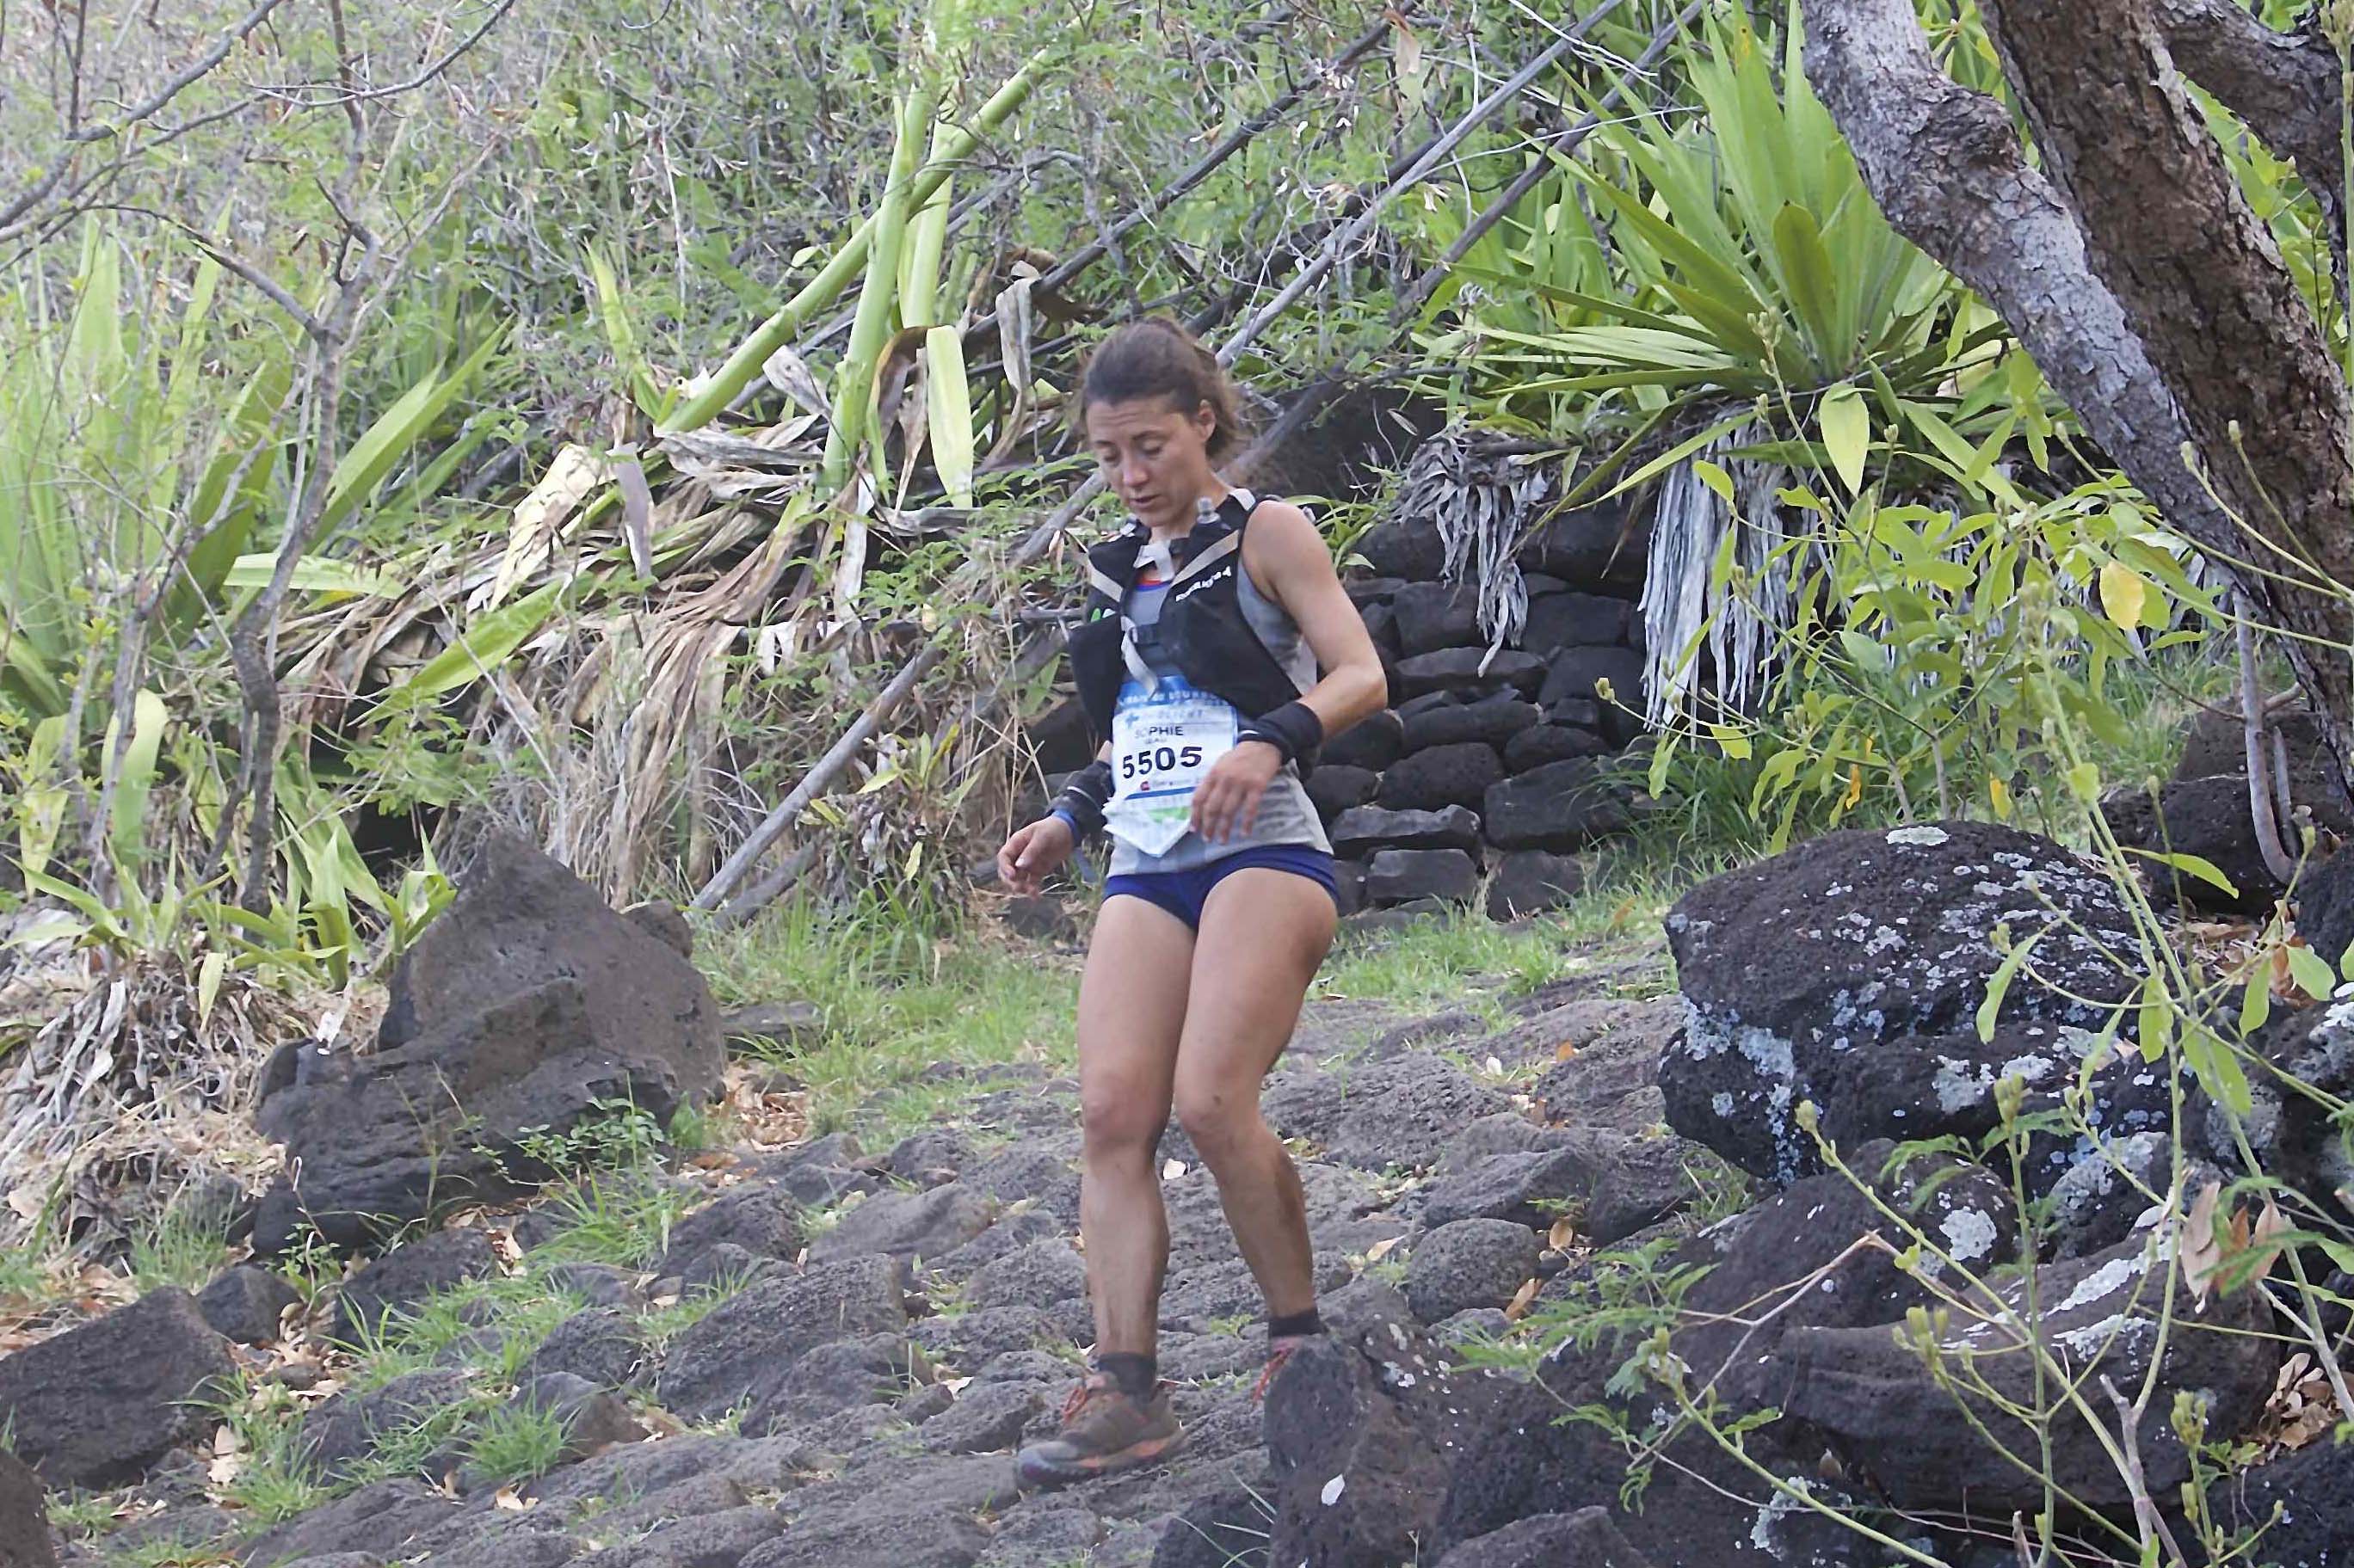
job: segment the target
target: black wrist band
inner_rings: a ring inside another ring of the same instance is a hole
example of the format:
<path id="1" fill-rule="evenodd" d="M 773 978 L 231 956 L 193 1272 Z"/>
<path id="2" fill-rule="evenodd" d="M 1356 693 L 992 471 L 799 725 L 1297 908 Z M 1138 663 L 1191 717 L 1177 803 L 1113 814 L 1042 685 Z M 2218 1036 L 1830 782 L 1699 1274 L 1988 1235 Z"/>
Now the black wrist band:
<path id="1" fill-rule="evenodd" d="M 1104 822 L 1104 809 L 1114 788 L 1110 761 L 1100 758 L 1071 777 L 1051 804 L 1069 813 L 1082 839 L 1102 829 Z"/>
<path id="2" fill-rule="evenodd" d="M 1259 741 L 1275 747 L 1288 763 L 1317 751 L 1324 738 L 1324 726 L 1314 711 L 1299 701 L 1293 701 L 1251 722 L 1241 730 L 1238 739 Z"/>

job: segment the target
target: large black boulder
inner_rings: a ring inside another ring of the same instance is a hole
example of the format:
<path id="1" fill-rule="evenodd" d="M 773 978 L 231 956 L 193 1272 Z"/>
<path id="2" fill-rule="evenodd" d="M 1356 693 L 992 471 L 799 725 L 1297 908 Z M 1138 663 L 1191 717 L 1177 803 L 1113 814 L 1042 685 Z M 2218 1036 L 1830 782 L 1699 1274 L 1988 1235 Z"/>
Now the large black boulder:
<path id="1" fill-rule="evenodd" d="M 1503 768 L 1495 747 L 1484 743 L 1469 742 L 1432 747 L 1404 758 L 1384 772 L 1375 800 L 1383 809 L 1434 810 L 1450 806 L 1478 807 L 1491 787 L 1503 778 Z"/>
<path id="2" fill-rule="evenodd" d="M 1477 864 L 1464 849 L 1385 849 L 1373 854 L 1368 864 L 1364 893 L 1368 901 L 1376 907 L 1389 907 L 1424 898 L 1437 898 L 1453 902 L 1468 902 L 1477 892 L 1479 879 Z"/>
<path id="3" fill-rule="evenodd" d="M 1390 766 L 1403 752 L 1403 725 L 1395 711 L 1386 709 L 1373 715 L 1328 740 L 1319 753 L 1319 764 L 1358 768 L 1377 773 Z"/>
<path id="4" fill-rule="evenodd" d="M 1509 691 L 1532 695 L 1546 679 L 1547 662 L 1537 655 L 1510 649 L 1497 651 L 1477 648 L 1449 648 L 1404 659 L 1396 664 L 1394 683 L 1398 697 L 1405 699 L 1443 692 L 1467 696 L 1487 696 Z"/>
<path id="5" fill-rule="evenodd" d="M 1606 1508 L 1593 1507 L 1573 1514 L 1548 1514 L 1528 1519 L 1456 1546 L 1439 1563 L 1437 1568 L 1648 1568 L 1648 1561 L 1625 1539 Z"/>
<path id="6" fill-rule="evenodd" d="M 279 1339 L 283 1310 L 302 1298 L 291 1282 L 274 1271 L 241 1264 L 221 1272 L 196 1296 L 196 1306 L 207 1323 L 224 1337 L 249 1344 L 266 1343 Z"/>
<path id="7" fill-rule="evenodd" d="M 2090 1392 L 2105 1378 L 2121 1390 L 2140 1390 L 2163 1341 L 2154 1393 L 2132 1436 L 2148 1497 L 2174 1497 L 2193 1468 L 2173 1419 L 2178 1391 L 2200 1403 L 2208 1437 L 2227 1443 L 2244 1434 L 2272 1392 L 2280 1358 L 2266 1293 L 2253 1285 L 2197 1303 L 2155 1238 L 2135 1238 L 2101 1255 L 2047 1265 L 2035 1271 L 2033 1331 L 2046 1353 L 2030 1352 L 2027 1283 L 2013 1278 L 1987 1292 L 1968 1288 L 1935 1330 L 1934 1371 L 1925 1352 L 1881 1325 L 1866 1328 L 1801 1327 L 1784 1333 L 1776 1352 L 1791 1377 L 1781 1408 L 1829 1436 L 1852 1471 L 1869 1478 L 1897 1506 L 1909 1510 L 1962 1509 L 1999 1520 L 2044 1506 L 2046 1478 L 2076 1504 L 2107 1513 L 2130 1508 L 2134 1490 L 2114 1458 L 2118 1414 L 2107 1397 L 2091 1401 L 2091 1421 L 2071 1401 L 2044 1396 L 2052 1412 L 2040 1420 L 2020 1419 L 2059 1372 Z"/>
<path id="8" fill-rule="evenodd" d="M 1416 1319 L 1428 1325 L 1469 1308 L 1503 1307 L 1535 1272 L 1540 1248 L 1534 1233 L 1526 1225 L 1500 1219 L 1469 1218 L 1438 1226 L 1415 1241 L 1403 1288 Z"/>
<path id="9" fill-rule="evenodd" d="M 1269 1563 L 1328 1568 L 1363 1568 L 1427 1560 L 1434 1528 L 1468 1434 L 1479 1431 L 1511 1387 L 1493 1375 L 1459 1367 L 1426 1337 L 1394 1321 L 1375 1320 L 1364 1328 L 1313 1340 L 1293 1353 L 1269 1384 L 1265 1407 L 1265 1437 L 1275 1477 L 1275 1519 L 1270 1531 Z"/>
<path id="10" fill-rule="evenodd" d="M 1606 726 L 1615 724 L 1611 715 L 1622 710 L 1643 711 L 1646 666 L 1644 656 L 1617 646 L 1571 646 L 1553 656 L 1537 701 L 1545 707 L 1569 700 L 1590 700 L 1598 703 Z"/>
<path id="11" fill-rule="evenodd" d="M 1629 819 L 1628 789 L 1601 758 L 1576 758 L 1546 764 L 1490 786 L 1481 800 L 1482 826 L 1490 842 L 1503 849 L 1575 850 L 1625 826 Z"/>
<path id="12" fill-rule="evenodd" d="M 497 1257 L 487 1237 L 477 1230 L 464 1229 L 443 1232 L 410 1242 L 387 1252 L 349 1277 L 337 1290 L 334 1335 L 347 1345 L 358 1345 L 381 1337 L 398 1319 L 411 1316 L 429 1298 L 497 1271 Z"/>
<path id="13" fill-rule="evenodd" d="M 217 1423 L 215 1404 L 228 1395 L 236 1369 L 226 1340 L 205 1321 L 193 1298 L 178 1288 L 164 1288 L 80 1326 L 0 1358 L 0 1425 L 16 1455 L 52 1487 L 101 1489 L 133 1481 L 174 1446 L 209 1433 Z"/>
<path id="14" fill-rule="evenodd" d="M 1621 644 L 1625 640 L 1633 607 L 1624 599 L 1571 591 L 1531 598 L 1521 642 L 1529 651 L 1544 653 L 1570 646 Z"/>
<path id="15" fill-rule="evenodd" d="M 1364 806 L 1373 799 L 1379 785 L 1379 775 L 1370 768 L 1327 763 L 1314 767 L 1305 782 L 1308 795 L 1322 818 L 1329 821 L 1354 808 Z"/>
<path id="16" fill-rule="evenodd" d="M 37 1475 L 5 1448 L 0 1446 L 0 1568 L 55 1568 L 58 1560 L 55 1544 L 47 1518 L 45 1489 Z"/>
<path id="17" fill-rule="evenodd" d="M 2354 1447 L 2325 1436 L 2206 1488 L 2204 1499 L 2223 1531 L 2235 1533 L 2262 1529 L 2256 1562 L 2290 1568 L 2354 1568 Z M 2175 1525 L 2178 1540 L 2192 1531 L 2178 1518 Z"/>
<path id="18" fill-rule="evenodd" d="M 1891 1145 L 1857 1150 L 1855 1169 L 1875 1184 L 1869 1193 L 1838 1173 L 1812 1178 L 1681 1243 L 1664 1236 L 1634 1252 L 1597 1255 L 1546 1286 L 1539 1306 L 1596 1316 L 1676 1282 L 1670 1348 L 1687 1388 L 1711 1387 L 1725 1421 L 1779 1405 L 1789 1378 L 1780 1342 L 1797 1329 L 1866 1327 L 1886 1339 L 1909 1308 L 1935 1301 L 1931 1287 L 1896 1265 L 1887 1209 L 1904 1213 L 1965 1267 L 1988 1270 L 2010 1260 L 2015 1245 L 2009 1195 L 1993 1174 L 1948 1158 L 1924 1159 L 1885 1174 Z M 1435 1542 L 1441 1553 L 1530 1517 L 1606 1508 L 1633 1550 L 1663 1568 L 1717 1568 L 1723 1563 L 1847 1568 L 1857 1562 L 1849 1530 L 1783 1498 L 1698 1431 L 1669 1432 L 1666 1400 L 1647 1386 L 1628 1394 L 1611 1384 L 1638 1342 L 1605 1333 L 1590 1345 L 1566 1340 L 1539 1368 L 1539 1383 L 1490 1411 L 1468 1436 L 1441 1511 Z M 1747 1434 L 1746 1452 L 1784 1482 L 1872 1518 L 1872 1509 L 1823 1482 L 1821 1437 L 1794 1422 L 1777 1421 Z M 1630 1455 L 1596 1425 L 1564 1418 L 1566 1411 L 1606 1409 L 1662 1450 L 1635 1509 L 1623 1508 Z M 1879 1516 L 1874 1526 L 1925 1548 L 1918 1529 Z"/>
<path id="19" fill-rule="evenodd" d="M 1500 921 L 1543 913 L 1570 904 L 1585 886 L 1585 868 L 1578 860 L 1543 850 L 1522 850 L 1504 855 L 1490 887 L 1486 908 L 1490 918 Z"/>
<path id="20" fill-rule="evenodd" d="M 1663 1057 L 1659 1076 L 1671 1126 L 1754 1174 L 1785 1183 L 1821 1168 L 1815 1139 L 1798 1122 L 1801 1103 L 1817 1107 L 1820 1135 L 1842 1148 L 1876 1138 L 1978 1137 L 1999 1124 L 1994 1086 L 2007 1075 L 2024 1081 L 2028 1110 L 2050 1109 L 2076 1081 L 2104 1024 L 2139 982 L 2119 961 L 2138 948 L 2117 893 L 2097 870 L 2053 842 L 1998 824 L 1956 821 L 1890 830 L 1838 832 L 1691 890 L 1665 922 L 1689 1015 L 1683 1040 Z M 2090 1075 L 2092 1124 L 2104 1135 L 2143 1131 L 2166 1121 L 2168 1099 L 2162 1075 L 2130 1050 L 2109 1050 Z M 2004 957 L 1995 939 L 2005 929 L 2011 942 L 2034 941 L 2033 961 L 2014 974 L 1988 1041 L 1980 1041 L 1976 1017 Z M 2072 1140 L 2046 1138 L 2036 1143 L 2029 1181 L 2039 1193 L 2085 1152 Z"/>
<path id="21" fill-rule="evenodd" d="M 758 1284 L 729 1298 L 684 1331 L 667 1349 L 656 1389 L 665 1408 L 688 1420 L 708 1420 L 749 1397 L 758 1399 L 779 1382 L 799 1357 L 819 1345 L 868 1334 L 903 1332 L 907 1322 L 899 1263 L 879 1255 L 812 1265 L 805 1271 Z"/>
<path id="22" fill-rule="evenodd" d="M 2298 879 L 2295 893 L 2296 928 L 2309 948 L 2331 964 L 2338 967 L 2354 947 L 2354 854 L 2343 851 L 2306 868 Z"/>
<path id="23" fill-rule="evenodd" d="M 461 877 L 461 894 L 394 969 L 387 1012 L 370 1050 L 289 1047 L 268 1065 L 256 1119 L 266 1135 L 284 1143 L 297 1180 L 266 1196 L 256 1222 L 256 1249 L 268 1252 L 292 1245 L 306 1222 L 332 1243 L 346 1246 L 461 1203 L 509 1196 L 555 1173 L 540 1157 L 594 1120 L 633 1110 L 664 1123 L 676 1108 L 716 1089 L 723 1058 L 718 1009 L 695 966 L 641 921 L 623 917 L 564 867 L 514 837 L 494 833 Z"/>
<path id="24" fill-rule="evenodd" d="M 1406 585 L 1391 599 L 1391 606 L 1396 616 L 1402 654 L 1412 656 L 1452 647 L 1470 646 L 1479 642 L 1477 585 L 1469 581 L 1456 584 L 1427 580 Z"/>
<path id="25" fill-rule="evenodd" d="M 1540 722 L 1540 711 L 1532 705 L 1509 693 L 1471 702 L 1441 705 L 1416 712 L 1404 719 L 1407 753 L 1416 753 L 1434 747 L 1476 741 L 1500 747 Z"/>
<path id="26" fill-rule="evenodd" d="M 1599 730 L 1556 724 L 1543 724 L 1519 731 L 1504 742 L 1503 758 L 1508 774 L 1517 775 L 1553 762 L 1605 755 L 1612 749 L 1610 742 Z"/>
<path id="27" fill-rule="evenodd" d="M 1556 514 L 1533 530 L 1515 556 L 1524 569 L 1545 574 L 1575 587 L 1603 587 L 1631 590 L 1642 584 L 1649 549 L 1649 510 L 1626 497 Z"/>
<path id="28" fill-rule="evenodd" d="M 1330 831 L 1334 853 L 1352 857 L 1377 849 L 1455 849 L 1469 851 L 1479 848 L 1480 825 L 1477 813 L 1462 806 L 1447 806 L 1434 810 L 1395 810 L 1375 806 L 1361 806 L 1342 814 Z"/>

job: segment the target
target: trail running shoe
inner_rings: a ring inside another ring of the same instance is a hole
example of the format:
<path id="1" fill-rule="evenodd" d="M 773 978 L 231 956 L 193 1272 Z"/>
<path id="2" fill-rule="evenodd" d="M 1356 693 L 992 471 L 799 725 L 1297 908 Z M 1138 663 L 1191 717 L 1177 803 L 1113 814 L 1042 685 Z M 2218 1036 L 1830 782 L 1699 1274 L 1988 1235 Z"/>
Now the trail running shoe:
<path id="1" fill-rule="evenodd" d="M 1060 1487 L 1135 1467 L 1166 1457 L 1182 1443 L 1182 1430 L 1170 1404 L 1166 1383 L 1157 1386 L 1150 1401 L 1139 1402 L 1120 1390 L 1110 1375 L 1092 1371 L 1073 1393 L 1063 1411 L 1061 1430 L 1055 1437 L 1023 1447 L 1016 1457 L 1017 1483 L 1025 1489 Z"/>

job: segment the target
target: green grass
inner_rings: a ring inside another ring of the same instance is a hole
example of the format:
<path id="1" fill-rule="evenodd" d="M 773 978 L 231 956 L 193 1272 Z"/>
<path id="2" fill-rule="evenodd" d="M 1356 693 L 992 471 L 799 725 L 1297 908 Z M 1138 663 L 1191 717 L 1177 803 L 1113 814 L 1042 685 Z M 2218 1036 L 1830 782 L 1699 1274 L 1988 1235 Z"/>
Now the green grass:
<path id="1" fill-rule="evenodd" d="M 154 1220 L 134 1231 L 130 1240 L 129 1259 L 132 1275 L 143 1293 L 169 1286 L 194 1291 L 202 1287 L 230 1261 L 233 1254 L 228 1239 L 226 1219 L 197 1210 L 172 1204 Z"/>
<path id="2" fill-rule="evenodd" d="M 1604 853 L 1588 885 L 1568 906 L 1519 927 L 1499 926 L 1470 908 L 1420 920 L 1402 930 L 1364 939 L 1343 939 L 1319 978 L 1319 995 L 1389 1001 L 1410 1007 L 1455 1005 L 1499 1021 L 1509 999 L 1589 969 L 1599 962 L 1638 959 L 1658 951 L 1661 918 L 1673 900 L 1703 873 L 1674 863 L 1622 852 L 1614 847 Z M 1669 983 L 1663 959 L 1654 979 L 1637 984 L 1640 995 L 1665 990 Z"/>
<path id="3" fill-rule="evenodd" d="M 496 1404 L 483 1412 L 467 1447 L 469 1467 L 489 1481 L 500 1483 L 534 1478 L 565 1462 L 569 1441 L 565 1422 L 558 1414 L 526 1404 L 509 1402 Z"/>
<path id="4" fill-rule="evenodd" d="M 887 928 L 872 916 L 826 916 L 796 904 L 772 912 L 740 930 L 708 936 L 700 958 L 723 1001 L 800 998 L 819 1006 L 825 1022 L 815 1037 L 769 1054 L 809 1087 L 812 1131 L 851 1130 L 877 1146 L 934 1124 L 977 1092 L 972 1084 L 920 1082 L 924 1070 L 941 1062 L 970 1068 L 1028 1061 L 1066 1072 L 1074 1061 L 1072 1032 L 1078 974 L 1076 964 L 1012 946 L 985 931 L 960 929 L 938 938 Z"/>
<path id="5" fill-rule="evenodd" d="M 666 1247 L 670 1230 L 697 1201 L 695 1193 L 663 1180 L 659 1169 L 650 1165 L 584 1174 L 557 1192 L 549 1202 L 564 1226 L 557 1234 L 531 1251 L 534 1263 L 594 1263 L 637 1269 L 650 1266 Z"/>

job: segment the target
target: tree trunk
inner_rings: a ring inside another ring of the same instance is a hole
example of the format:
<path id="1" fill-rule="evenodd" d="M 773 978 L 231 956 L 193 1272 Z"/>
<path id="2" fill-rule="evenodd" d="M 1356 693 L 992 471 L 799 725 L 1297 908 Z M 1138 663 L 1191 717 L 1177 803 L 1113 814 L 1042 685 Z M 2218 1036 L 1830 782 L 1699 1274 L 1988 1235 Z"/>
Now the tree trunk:
<path id="1" fill-rule="evenodd" d="M 2002 107 L 1946 78 L 1929 54 L 1910 0 L 1818 0 L 1809 7 L 1806 68 L 1893 226 L 1981 293 L 2009 323 L 2092 436 L 2180 532 L 2234 572 L 2262 619 L 2276 629 L 2342 765 L 2354 761 L 2354 620 L 2342 585 L 2354 584 L 2354 470 L 2349 464 L 2348 390 L 2310 313 L 2191 101 L 2147 0 L 1984 0 L 1982 11 L 2052 175 L 2035 169 Z"/>

